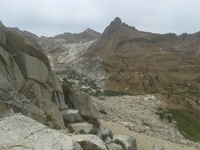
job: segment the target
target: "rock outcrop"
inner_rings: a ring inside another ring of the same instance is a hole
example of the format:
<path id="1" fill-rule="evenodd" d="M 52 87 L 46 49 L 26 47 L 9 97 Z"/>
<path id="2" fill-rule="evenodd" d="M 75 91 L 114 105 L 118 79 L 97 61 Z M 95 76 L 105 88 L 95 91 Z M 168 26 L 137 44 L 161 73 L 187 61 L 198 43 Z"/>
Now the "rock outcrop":
<path id="1" fill-rule="evenodd" d="M 107 150 L 106 146 L 105 145 L 102 140 L 101 140 L 97 137 L 94 135 L 76 135 L 71 137 L 80 144 L 83 149 L 84 150 L 93 150 L 91 149 L 98 150 Z"/>
<path id="2" fill-rule="evenodd" d="M 9 150 L 13 149 L 24 150 L 56 150 L 60 149 L 69 150 L 82 150 L 81 146 L 76 142 L 69 136 L 60 133 L 52 129 L 50 129 L 43 125 L 31 119 L 20 114 L 16 114 L 14 115 L 9 117 L 5 117 L 0 119 L 0 149 L 3 150 Z"/>
<path id="3" fill-rule="evenodd" d="M 68 108 L 64 102 L 64 97 L 62 88 L 61 83 L 56 75 L 52 72 L 48 58 L 45 55 L 42 51 L 40 46 L 32 41 L 35 41 L 28 36 L 24 33 L 17 29 L 7 28 L 1 25 L 0 30 L 0 87 L 6 90 L 17 91 L 18 93 L 7 92 L 7 95 L 11 95 L 9 100 L 4 98 L 0 100 L 1 103 L 10 103 L 10 104 L 15 112 L 21 112 L 25 115 L 30 117 L 40 122 L 44 123 L 46 118 L 44 114 L 52 116 L 54 124 L 60 128 L 65 129 L 64 124 L 61 112 L 60 113 L 59 109 Z M 36 118 L 41 115 L 35 115 L 35 118 L 33 114 L 39 111 L 32 111 L 37 108 L 41 111 L 43 115 L 43 120 Z M 5 96 L 6 91 L 3 91 L 3 96 Z M 33 103 L 37 104 L 35 109 Z M 55 105 L 58 103 L 63 105 Z M 21 96 L 24 95 L 25 97 Z"/>

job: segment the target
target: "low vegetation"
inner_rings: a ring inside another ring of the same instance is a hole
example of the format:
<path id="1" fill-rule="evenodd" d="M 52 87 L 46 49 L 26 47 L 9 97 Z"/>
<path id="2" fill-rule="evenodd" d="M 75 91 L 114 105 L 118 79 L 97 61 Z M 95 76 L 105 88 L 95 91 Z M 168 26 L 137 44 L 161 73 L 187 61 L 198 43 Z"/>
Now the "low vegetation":
<path id="1" fill-rule="evenodd" d="M 85 131 L 84 130 L 80 130 L 79 133 L 81 134 L 85 134 Z"/>
<path id="2" fill-rule="evenodd" d="M 180 133 L 187 139 L 191 140 L 195 142 L 200 141 L 200 123 L 196 121 L 196 120 L 192 118 L 181 110 L 177 109 L 170 109 L 168 110 L 158 110 L 160 111 L 155 114 L 159 115 L 161 120 L 166 119 L 170 122 L 169 123 L 175 122 Z"/>
<path id="3" fill-rule="evenodd" d="M 90 134 L 94 134 L 95 136 L 98 132 L 98 129 L 96 128 L 94 128 L 90 130 L 89 133 Z"/>
<path id="4" fill-rule="evenodd" d="M 52 116 L 50 115 L 46 112 L 44 112 L 45 116 L 46 116 L 47 122 L 53 122 L 54 123 L 55 122 Z"/>
<path id="5" fill-rule="evenodd" d="M 69 133 L 74 133 L 75 130 L 74 130 L 72 126 L 69 125 L 70 126 L 67 126 L 68 131 L 69 129 Z"/>

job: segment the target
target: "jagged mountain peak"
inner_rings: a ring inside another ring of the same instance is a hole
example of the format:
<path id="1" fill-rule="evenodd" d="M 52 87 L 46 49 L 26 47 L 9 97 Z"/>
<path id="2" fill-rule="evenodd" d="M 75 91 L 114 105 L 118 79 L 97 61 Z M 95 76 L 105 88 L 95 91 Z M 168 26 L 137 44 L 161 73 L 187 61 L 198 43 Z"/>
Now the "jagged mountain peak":
<path id="1" fill-rule="evenodd" d="M 118 17 L 116 17 L 110 24 L 109 26 L 115 26 L 123 24 L 122 23 L 121 19 Z"/>

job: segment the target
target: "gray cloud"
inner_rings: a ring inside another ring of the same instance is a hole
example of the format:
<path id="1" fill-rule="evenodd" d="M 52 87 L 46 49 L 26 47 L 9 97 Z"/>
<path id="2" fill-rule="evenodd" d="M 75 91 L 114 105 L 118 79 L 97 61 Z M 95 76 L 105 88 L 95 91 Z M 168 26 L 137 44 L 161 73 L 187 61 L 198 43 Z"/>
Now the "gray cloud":
<path id="1" fill-rule="evenodd" d="M 186 32 L 188 33 L 192 33 L 200 31 L 200 21 L 199 12 L 200 0 L 190 0 L 192 1 L 184 0 L 138 0 L 126 0 L 122 1 L 118 0 L 41 0 L 28 1 L 26 0 L 1 0 L 0 11 L 0 19 L 6 26 L 13 27 L 18 27 L 22 30 L 26 30 L 34 33 L 38 35 L 52 36 L 66 32 L 70 32 L 74 33 L 81 32 L 88 27 L 102 33 L 106 26 L 117 16 L 119 17 L 130 26 L 134 26 L 138 29 L 144 31 L 160 33 L 165 33 L 172 32 L 178 34 Z"/>

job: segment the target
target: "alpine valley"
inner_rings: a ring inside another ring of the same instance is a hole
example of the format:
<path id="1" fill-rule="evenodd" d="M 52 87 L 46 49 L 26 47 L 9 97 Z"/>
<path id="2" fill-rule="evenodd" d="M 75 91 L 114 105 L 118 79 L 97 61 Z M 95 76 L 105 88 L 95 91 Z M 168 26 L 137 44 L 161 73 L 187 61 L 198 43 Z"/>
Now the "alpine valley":
<path id="1" fill-rule="evenodd" d="M 72 146 L 68 149 L 81 150 L 119 150 L 123 149 L 130 150 L 195 150 L 200 149 L 200 31 L 190 35 L 186 33 L 179 35 L 172 33 L 162 34 L 140 31 L 133 27 L 123 23 L 119 17 L 116 17 L 105 29 L 102 34 L 88 28 L 84 31 L 80 33 L 65 33 L 52 37 L 38 36 L 27 31 L 21 31 L 17 28 L 7 28 L 0 22 L 0 48 L 1 68 L 5 69 L 0 74 L 0 141 L 4 135 L 14 133 L 12 122 L 21 120 L 27 122 L 27 126 L 35 125 L 31 130 L 38 130 L 22 137 L 29 143 L 40 138 L 37 132 L 40 130 L 44 137 L 53 137 L 46 140 L 47 144 L 52 150 L 57 149 L 47 143 L 54 138 L 59 139 L 63 145 L 56 144 L 57 147 L 63 147 Z M 16 143 L 22 143 L 18 145 L 7 137 L 5 149 L 9 149 L 9 144 L 29 149 L 40 147 L 40 143 L 34 147 L 30 144 L 24 145 L 20 136 Z M 14 101 L 19 101 L 23 98 L 32 108 L 30 110 L 38 113 L 35 115 L 30 113 L 24 105 L 20 106 Z M 6 131 L 5 122 L 12 124 L 8 128 L 8 134 Z M 17 128 L 17 133 L 23 132 L 21 128 Z M 12 98 L 14 102 L 6 102 Z M 2 143 L 0 142 L 0 148 L 4 148 Z M 41 124 L 37 126 L 35 120 Z M 42 124 L 49 126 L 45 128 Z"/>

